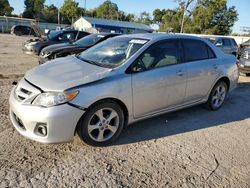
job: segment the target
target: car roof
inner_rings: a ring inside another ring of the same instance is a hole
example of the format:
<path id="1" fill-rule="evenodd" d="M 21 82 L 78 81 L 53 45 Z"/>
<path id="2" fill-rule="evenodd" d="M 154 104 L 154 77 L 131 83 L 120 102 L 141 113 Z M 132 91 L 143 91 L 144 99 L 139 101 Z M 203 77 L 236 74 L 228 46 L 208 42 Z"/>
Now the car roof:
<path id="1" fill-rule="evenodd" d="M 230 37 L 225 37 L 227 36 L 223 37 L 225 36 L 205 36 L 202 38 L 215 39 L 230 39 L 234 40 L 234 38 Z"/>
<path id="2" fill-rule="evenodd" d="M 200 37 L 188 35 L 182 34 L 175 34 L 159 33 L 144 33 L 140 34 L 131 34 L 119 36 L 117 37 L 126 37 L 142 39 L 152 40 L 156 40 L 173 39 L 179 38 L 188 39 L 193 39 L 200 40 L 204 41 L 204 39 Z"/>

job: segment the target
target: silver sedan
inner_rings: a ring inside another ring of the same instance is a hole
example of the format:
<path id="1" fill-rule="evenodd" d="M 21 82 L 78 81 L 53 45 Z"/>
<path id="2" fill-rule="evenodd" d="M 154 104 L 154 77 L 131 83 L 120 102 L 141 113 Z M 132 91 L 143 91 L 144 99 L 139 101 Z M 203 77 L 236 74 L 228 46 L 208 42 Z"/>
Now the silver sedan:
<path id="1" fill-rule="evenodd" d="M 56 143 L 67 142 L 73 139 L 76 132 L 82 140 L 88 144 L 96 146 L 103 146 L 109 144 L 119 136 L 125 126 L 134 122 L 150 117 L 204 103 L 212 110 L 219 110 L 226 98 L 227 94 L 236 87 L 239 75 L 235 56 L 227 55 L 213 45 L 203 39 L 184 35 L 150 34 L 137 34 L 133 35 L 125 35 L 109 39 L 87 50 L 79 55 L 57 59 L 28 71 L 23 79 L 12 90 L 9 101 L 10 105 L 10 115 L 12 123 L 19 133 L 28 138 L 45 143 Z"/>

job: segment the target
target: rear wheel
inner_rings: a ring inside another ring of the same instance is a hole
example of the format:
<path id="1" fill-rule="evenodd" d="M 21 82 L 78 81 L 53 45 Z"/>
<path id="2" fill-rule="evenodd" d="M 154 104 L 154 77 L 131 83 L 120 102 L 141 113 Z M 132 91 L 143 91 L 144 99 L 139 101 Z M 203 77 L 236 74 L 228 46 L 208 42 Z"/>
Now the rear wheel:
<path id="1" fill-rule="evenodd" d="M 124 126 L 124 114 L 120 106 L 116 103 L 112 101 L 107 100 L 100 103 L 96 104 L 91 107 L 90 108 L 81 119 L 78 125 L 77 132 L 80 138 L 86 143 L 93 146 L 103 146 L 107 145 L 117 139 L 122 131 Z"/>
<path id="2" fill-rule="evenodd" d="M 226 83 L 222 81 L 219 81 L 214 87 L 211 92 L 209 98 L 207 102 L 207 106 L 212 110 L 214 110 L 214 111 L 219 109 L 223 104 L 225 100 L 227 95 L 228 87 Z"/>

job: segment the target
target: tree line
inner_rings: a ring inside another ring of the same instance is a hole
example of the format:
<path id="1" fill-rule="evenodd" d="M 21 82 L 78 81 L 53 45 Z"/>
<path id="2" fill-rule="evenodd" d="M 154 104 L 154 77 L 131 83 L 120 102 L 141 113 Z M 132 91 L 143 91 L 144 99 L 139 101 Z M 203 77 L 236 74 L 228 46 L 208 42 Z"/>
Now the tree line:
<path id="1" fill-rule="evenodd" d="M 116 20 L 141 23 L 149 25 L 152 24 L 157 24 L 159 27 L 159 31 L 166 32 L 178 32 L 202 34 L 212 34 L 227 35 L 231 33 L 231 29 L 236 21 L 238 20 L 238 14 L 235 6 L 228 7 L 227 0 L 174 0 L 179 5 L 173 9 L 155 9 L 152 16 L 147 12 L 143 12 L 138 15 L 127 13 L 119 9 L 118 5 L 109 0 L 105 0 L 101 5 L 91 10 L 86 10 L 78 5 L 79 4 L 73 0 L 65 0 L 61 8 L 59 9 L 54 5 L 45 5 L 45 0 L 24 0 L 25 10 L 20 16 L 46 22 L 57 23 L 58 21 L 58 12 L 60 16 L 60 23 L 69 24 L 73 23 L 78 18 L 81 16 L 86 16 Z M 13 9 L 7 0 L 0 0 L 0 15 L 12 15 Z"/>

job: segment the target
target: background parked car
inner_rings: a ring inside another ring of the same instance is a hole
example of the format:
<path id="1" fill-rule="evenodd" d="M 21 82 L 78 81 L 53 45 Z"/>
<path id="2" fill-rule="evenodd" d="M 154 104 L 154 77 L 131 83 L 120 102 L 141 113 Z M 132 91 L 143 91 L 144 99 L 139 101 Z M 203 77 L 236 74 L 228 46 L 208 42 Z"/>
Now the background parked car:
<path id="1" fill-rule="evenodd" d="M 247 74 L 245 75 L 250 76 L 250 47 L 245 47 L 242 53 L 239 64 L 239 71 L 242 73 Z"/>
<path id="2" fill-rule="evenodd" d="M 36 34 L 32 28 L 28 26 L 18 25 L 14 25 L 11 29 L 11 34 L 14 34 L 19 36 L 26 35 L 31 35 L 36 36 Z"/>
<path id="3" fill-rule="evenodd" d="M 68 30 L 52 31 L 50 32 L 45 36 L 39 38 L 33 39 L 31 39 L 23 43 L 23 45 L 22 50 L 27 54 L 32 54 L 39 55 L 40 51 L 45 47 L 51 45 L 60 43 L 73 42 L 82 38 L 90 34 L 88 33 L 83 31 L 79 31 L 70 29 Z"/>
<path id="4" fill-rule="evenodd" d="M 245 49 L 249 47 L 250 47 L 250 39 L 244 42 L 245 43 L 240 44 L 238 52 L 240 58 L 243 54 L 244 56 Z"/>
<path id="5" fill-rule="evenodd" d="M 100 33 L 98 34 L 92 34 L 85 37 L 75 42 L 71 43 L 66 43 L 51 45 L 42 49 L 39 55 L 39 64 L 42 64 L 49 60 L 54 59 L 58 57 L 64 57 L 68 55 L 77 54 L 89 48 L 94 45 L 103 41 L 109 38 L 114 37 L 119 35 L 121 34 L 111 33 Z"/>
<path id="6" fill-rule="evenodd" d="M 237 56 L 238 52 L 238 46 L 236 42 L 233 38 L 223 37 L 211 37 L 207 38 L 206 36 L 206 40 L 207 39 L 211 42 L 217 47 L 221 49 L 224 53 L 229 54 L 231 54 Z"/>

